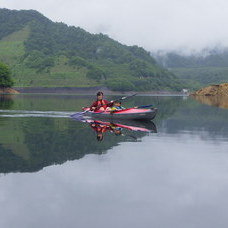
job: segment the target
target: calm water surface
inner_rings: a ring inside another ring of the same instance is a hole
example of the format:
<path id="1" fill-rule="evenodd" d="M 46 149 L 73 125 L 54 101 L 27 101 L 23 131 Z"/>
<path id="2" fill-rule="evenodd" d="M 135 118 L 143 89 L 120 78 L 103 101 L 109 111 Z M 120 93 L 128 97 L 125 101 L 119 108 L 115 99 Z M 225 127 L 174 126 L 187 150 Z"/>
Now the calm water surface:
<path id="1" fill-rule="evenodd" d="M 153 122 L 139 123 L 135 122 L 115 123 L 102 123 L 95 121 L 76 121 L 68 116 L 91 102 L 93 96 L 21 95 L 0 97 L 0 227 L 9 228 L 41 228 L 51 227 L 60 228 L 64 227 L 97 228 L 152 228 L 190 228 L 215 227 L 224 228 L 228 226 L 227 212 L 228 204 L 228 110 L 201 104 L 189 98 L 183 97 L 160 97 L 140 96 L 127 100 L 122 104 L 126 107 L 141 105 L 153 104 L 159 109 L 159 113 Z M 115 95 L 107 99 L 116 99 Z M 102 130 L 102 138 L 98 135 Z"/>

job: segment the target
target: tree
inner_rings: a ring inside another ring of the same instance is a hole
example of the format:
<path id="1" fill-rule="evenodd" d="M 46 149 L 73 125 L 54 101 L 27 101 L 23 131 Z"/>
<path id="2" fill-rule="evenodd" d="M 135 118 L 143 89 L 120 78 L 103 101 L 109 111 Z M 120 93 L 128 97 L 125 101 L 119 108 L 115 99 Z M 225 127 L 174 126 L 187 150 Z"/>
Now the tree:
<path id="1" fill-rule="evenodd" d="M 11 74 L 10 70 L 8 66 L 0 62 L 0 86 L 1 88 L 12 87 L 13 85 L 13 80 L 11 78 Z"/>
<path id="2" fill-rule="evenodd" d="M 91 79 L 95 80 L 99 82 L 101 80 L 106 78 L 106 75 L 105 74 L 101 69 L 93 67 L 93 68 L 89 70 L 86 76 L 90 79 Z"/>
<path id="3" fill-rule="evenodd" d="M 132 83 L 127 79 L 123 79 L 119 78 L 120 79 L 110 79 L 106 81 L 106 86 L 110 89 L 114 91 L 132 91 L 136 90 L 136 89 Z"/>

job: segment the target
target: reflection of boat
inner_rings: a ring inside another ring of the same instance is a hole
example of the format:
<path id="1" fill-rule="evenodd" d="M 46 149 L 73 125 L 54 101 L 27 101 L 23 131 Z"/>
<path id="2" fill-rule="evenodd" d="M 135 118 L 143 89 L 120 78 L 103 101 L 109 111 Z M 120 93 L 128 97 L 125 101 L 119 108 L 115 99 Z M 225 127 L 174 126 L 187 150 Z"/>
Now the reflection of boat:
<path id="1" fill-rule="evenodd" d="M 140 108 L 128 108 L 123 110 L 119 110 L 112 113 L 109 111 L 99 111 L 95 112 L 93 111 L 89 111 L 87 107 L 84 111 L 84 115 L 86 116 L 89 116 L 96 119 L 98 118 L 100 119 L 117 120 L 150 120 L 154 119 L 157 113 L 157 109 L 155 108 L 150 109 Z"/>
<path id="2" fill-rule="evenodd" d="M 153 132 L 156 133 L 157 131 L 155 124 L 151 121 L 147 120 L 148 121 L 125 120 L 118 120 L 114 122 L 109 122 L 102 120 L 87 119 L 83 118 L 79 119 L 77 118 L 73 118 L 76 120 L 81 122 L 86 123 L 96 132 L 97 139 L 98 141 L 102 141 L 104 137 L 104 132 L 109 132 L 113 133 L 117 136 L 128 136 L 134 139 L 135 140 L 137 140 L 137 137 L 131 134 L 127 133 L 128 134 L 123 134 L 123 130 L 127 131 L 131 131 L 145 133 Z"/>
<path id="3" fill-rule="evenodd" d="M 90 124 L 98 124 L 108 126 L 115 126 L 123 128 L 127 130 L 135 131 L 148 132 L 152 132 L 157 133 L 156 125 L 152 121 L 148 120 L 117 120 L 113 121 L 107 120 L 95 119 L 85 118 L 81 116 L 78 116 L 72 117 L 72 118 L 78 121 Z"/>
<path id="4" fill-rule="evenodd" d="M 144 121 L 126 120 L 120 120 L 113 122 L 108 122 L 99 120 L 87 119 L 83 119 L 82 122 L 85 122 L 91 124 L 96 124 L 101 125 L 108 126 L 112 128 L 113 127 L 117 127 L 132 131 L 150 132 L 152 132 L 156 133 L 157 132 L 156 125 L 151 121 Z"/>

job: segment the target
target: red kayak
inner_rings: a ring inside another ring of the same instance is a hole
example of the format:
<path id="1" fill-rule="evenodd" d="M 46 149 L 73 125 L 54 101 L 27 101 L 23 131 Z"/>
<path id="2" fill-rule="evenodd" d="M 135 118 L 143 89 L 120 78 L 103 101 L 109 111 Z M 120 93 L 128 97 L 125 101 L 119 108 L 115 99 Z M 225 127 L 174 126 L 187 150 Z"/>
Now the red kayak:
<path id="1" fill-rule="evenodd" d="M 120 110 L 114 112 L 106 111 L 90 111 L 89 108 L 85 108 L 82 110 L 86 111 L 84 113 L 85 116 L 89 116 L 96 119 L 96 118 L 103 119 L 111 119 L 132 120 L 150 120 L 154 119 L 157 113 L 157 108 L 146 109 L 144 108 L 131 108 Z"/>

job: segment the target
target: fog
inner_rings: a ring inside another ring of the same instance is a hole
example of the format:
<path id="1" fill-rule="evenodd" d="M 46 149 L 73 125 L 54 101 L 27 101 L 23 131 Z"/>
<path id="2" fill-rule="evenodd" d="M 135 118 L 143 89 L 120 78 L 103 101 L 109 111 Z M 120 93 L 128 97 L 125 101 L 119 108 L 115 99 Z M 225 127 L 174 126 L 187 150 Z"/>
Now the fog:
<path id="1" fill-rule="evenodd" d="M 190 0 L 186 1 L 180 0 L 84 0 L 47 0 L 43 1 L 19 0 L 0 0 L 0 7 L 12 9 L 32 9 L 37 10 L 53 21 L 63 22 L 69 25 L 79 26 L 92 33 L 103 33 L 116 40 L 124 44 L 141 46 L 150 51 L 163 50 L 181 50 L 185 52 L 196 52 L 207 47 L 224 46 L 228 46 L 228 31 L 225 24 L 228 20 L 228 2 L 224 0 Z"/>

